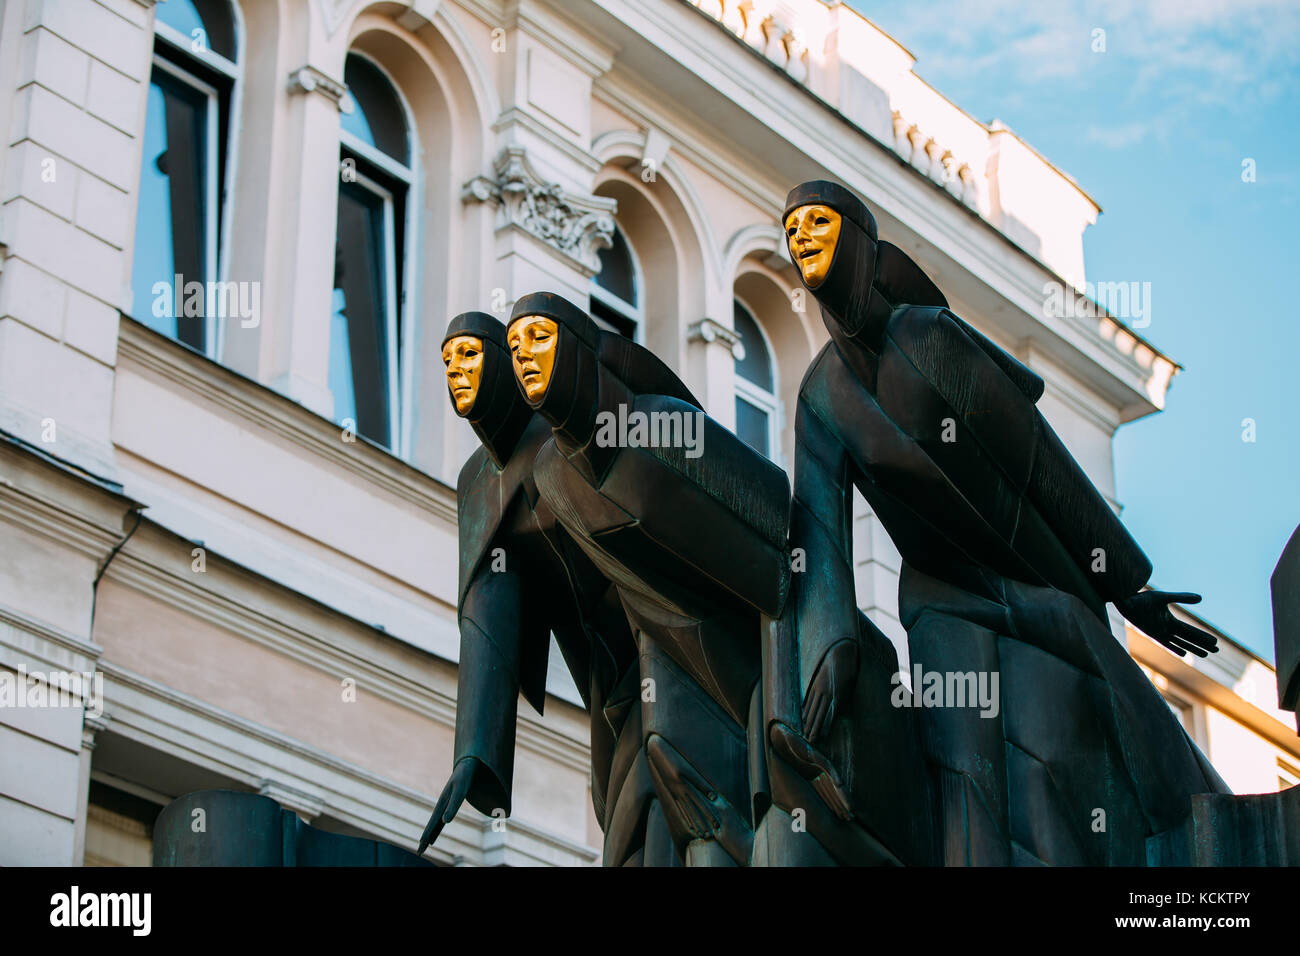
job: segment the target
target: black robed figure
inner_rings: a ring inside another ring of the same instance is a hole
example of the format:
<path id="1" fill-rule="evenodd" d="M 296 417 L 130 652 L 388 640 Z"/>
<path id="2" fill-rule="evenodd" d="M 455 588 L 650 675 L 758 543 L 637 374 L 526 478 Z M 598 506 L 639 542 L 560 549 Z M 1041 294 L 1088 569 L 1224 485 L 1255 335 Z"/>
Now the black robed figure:
<path id="1" fill-rule="evenodd" d="M 787 531 L 789 487 L 785 474 L 707 416 L 679 379 L 652 354 L 617 334 L 602 331 L 582 310 L 558 296 L 538 293 L 517 301 L 507 331 L 517 375 L 529 403 L 553 428 L 533 467 L 539 493 L 581 548 L 614 585 L 640 648 L 640 714 L 648 774 L 658 797 L 644 811 L 646 857 L 666 837 L 687 865 L 747 865 L 753 842 L 748 732 L 759 683 L 761 616 L 778 614 L 788 585 Z M 615 770 L 628 759 L 616 753 Z"/>
<path id="2" fill-rule="evenodd" d="M 532 463 L 542 443 L 550 438 L 550 426 L 530 410 L 514 381 L 503 324 L 488 313 L 470 312 L 456 316 L 447 327 L 443 347 L 449 393 L 458 415 L 469 421 L 481 443 L 462 468 L 457 485 L 459 538 L 458 617 L 461 635 L 453 771 L 420 843 L 421 854 L 466 800 L 485 815 L 510 814 L 518 696 L 522 695 L 540 714 L 544 703 L 550 636 L 552 632 L 591 715 L 592 792 L 597 820 L 608 834 L 614 823 L 605 801 L 616 746 L 637 689 L 636 653 L 628 627 L 608 582 L 573 542 L 537 494 Z"/>
<path id="3" fill-rule="evenodd" d="M 906 254 L 877 237 L 874 219 L 860 200 L 838 184 L 811 181 L 791 191 L 783 218 L 792 258 L 816 299 L 832 340 L 812 362 L 799 391 L 791 545 L 806 548 L 808 573 L 798 576 L 768 679 L 771 710 L 838 766 L 852 808 L 920 863 L 927 851 L 946 864 L 1146 864 L 1145 839 L 1175 826 L 1188 814 L 1190 794 L 1227 789 L 1107 626 L 1106 602 L 1176 653 L 1215 651 L 1214 638 L 1172 617 L 1168 604 L 1200 600 L 1196 595 L 1142 591 L 1152 566 L 1034 405 L 1044 389 L 1039 377 L 948 310 L 942 294 Z M 851 492 L 858 487 L 902 554 L 899 605 L 914 670 L 1001 678 L 996 713 L 982 715 L 979 706 L 927 706 L 921 688 L 895 688 L 894 698 L 918 723 L 931 786 L 911 790 L 919 808 L 934 804 L 938 843 L 928 844 L 895 816 L 908 808 L 871 799 L 872 768 L 854 762 L 880 713 L 854 718 L 855 688 L 863 680 L 859 660 L 878 660 L 878 643 L 860 644 L 852 571 Z"/>

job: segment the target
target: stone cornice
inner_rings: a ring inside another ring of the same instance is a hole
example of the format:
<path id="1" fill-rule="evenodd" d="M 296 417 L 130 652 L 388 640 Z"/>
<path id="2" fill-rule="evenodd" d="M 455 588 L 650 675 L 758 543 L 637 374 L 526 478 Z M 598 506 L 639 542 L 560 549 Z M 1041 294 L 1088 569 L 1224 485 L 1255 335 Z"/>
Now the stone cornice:
<path id="1" fill-rule="evenodd" d="M 105 708 L 113 722 L 111 732 L 203 768 L 240 781 L 255 789 L 271 774 L 285 786 L 285 777 L 323 787 L 322 806 L 337 818 L 401 845 L 409 842 L 411 834 L 399 825 L 416 826 L 415 820 L 395 818 L 390 807 L 424 807 L 431 797 L 396 783 L 317 748 L 119 666 L 110 660 L 99 663 L 105 676 Z M 329 787 L 344 782 L 373 796 L 363 804 Z M 385 807 L 376 807 L 375 795 L 383 800 Z M 300 773 L 285 773 L 286 766 L 296 768 Z M 302 768 L 310 768 L 309 779 L 300 772 Z M 465 830 L 473 825 L 465 822 L 458 829 Z"/>
<path id="2" fill-rule="evenodd" d="M 372 485 L 411 503 L 455 527 L 457 514 L 454 489 L 380 448 L 362 440 L 351 443 L 341 442 L 339 427 L 284 396 L 234 372 L 153 331 L 124 315 L 120 323 L 118 368 L 131 363 L 156 374 L 174 384 L 238 415 L 241 419 L 298 445 L 329 465 L 349 471 Z"/>
<path id="3" fill-rule="evenodd" d="M 504 831 L 493 830 L 494 819 L 485 817 L 476 821 L 480 829 L 485 866 L 515 865 L 574 865 L 574 860 L 588 864 L 594 863 L 601 857 L 598 849 L 569 840 L 541 829 L 521 820 L 507 819 Z"/>
<path id="4" fill-rule="evenodd" d="M 49 473 L 65 492 L 80 485 L 88 494 L 109 496 L 121 509 L 97 516 L 73 509 L 78 499 L 74 494 L 41 494 L 31 488 L 20 473 L 0 474 L 0 518 L 92 559 L 98 564 L 122 538 L 121 519 L 135 503 L 73 473 L 51 469 Z M 0 464 L 13 449 L 0 446 Z M 104 523 L 111 513 L 113 523 Z M 41 461 L 33 456 L 32 463 Z"/>
<path id="5" fill-rule="evenodd" d="M 397 845 L 406 847 L 424 824 L 436 796 L 405 786 L 318 748 L 172 688 L 106 660 L 98 667 L 105 675 L 105 711 L 112 722 L 109 732 L 256 788 L 266 785 L 297 791 L 320 802 L 321 812 Z M 506 832 L 519 835 L 507 843 L 520 854 L 538 861 L 582 863 L 593 860 L 593 850 L 511 817 Z M 466 807 L 449 826 L 430 855 L 444 862 L 485 863 L 484 818 Z"/>
<path id="6" fill-rule="evenodd" d="M 502 0 L 451 0 L 450 5 L 455 6 L 476 17 L 491 27 L 504 26 L 508 4 Z"/>
<path id="7" fill-rule="evenodd" d="M 120 538 L 109 530 L 94 524 L 80 515 L 24 492 L 0 479 L 0 520 L 37 534 L 61 546 L 70 548 L 76 552 L 97 561 L 101 560 Z"/>
<path id="8" fill-rule="evenodd" d="M 338 619 L 338 626 L 321 628 L 306 620 L 293 621 L 298 611 L 290 602 L 311 600 L 278 585 L 275 591 L 283 593 L 284 619 L 271 616 L 212 586 L 200 586 L 194 574 L 177 575 L 160 566 L 147 551 L 166 544 L 159 535 L 172 536 L 148 520 L 111 564 L 105 577 L 190 616 L 204 620 L 263 647 L 336 677 L 353 677 L 361 689 L 452 729 L 455 724 L 455 698 L 408 676 L 398 669 L 402 665 L 390 652 L 376 652 L 375 642 L 399 641 L 333 609 L 321 608 Z M 519 746 L 582 773 L 589 769 L 589 745 L 561 734 L 528 713 L 520 713 L 517 737 Z M 204 584 L 224 586 L 223 574 L 254 574 L 208 553 Z M 181 550 L 174 563 L 189 568 L 189 543 L 175 537 L 174 546 Z M 383 659 L 389 658 L 392 666 L 385 666 Z"/>
<path id="9" fill-rule="evenodd" d="M 99 645 L 10 608 L 0 606 L 0 647 L 10 648 L 30 655 L 52 671 L 61 669 L 80 671 L 92 669 L 104 649 Z M 50 646 L 41 647 L 35 642 L 42 642 Z"/>
<path id="10" fill-rule="evenodd" d="M 763 183 L 748 175 L 733 159 L 711 148 L 701 136 L 681 124 L 666 110 L 659 108 L 646 99 L 644 87 L 615 70 L 593 82 L 593 98 L 623 113 L 640 126 L 660 129 L 671 139 L 674 150 L 731 190 L 760 208 L 773 210 L 774 216 L 782 210 L 788 188 L 773 182 Z M 643 147 L 644 135 L 627 131 L 639 148 Z M 619 130 L 602 134 L 601 139 L 617 137 Z"/>
<path id="11" fill-rule="evenodd" d="M 309 822 L 321 814 L 325 806 L 324 798 L 317 792 L 310 792 L 287 784 L 275 777 L 268 777 L 259 780 L 258 793 L 273 799 L 283 807 L 290 809 Z"/>
<path id="12" fill-rule="evenodd" d="M 499 134 L 516 125 L 520 126 L 566 156 L 566 157 L 591 173 L 597 172 L 603 164 L 589 152 L 576 145 L 570 140 L 556 132 L 554 128 L 540 121 L 533 115 L 517 106 L 510 106 L 502 111 L 492 122 L 492 131 Z"/>
<path id="13" fill-rule="evenodd" d="M 515 25 L 542 43 L 549 50 L 559 55 L 593 78 L 610 70 L 617 53 L 617 48 L 601 41 L 558 12 L 533 0 L 518 0 L 512 12 Z"/>

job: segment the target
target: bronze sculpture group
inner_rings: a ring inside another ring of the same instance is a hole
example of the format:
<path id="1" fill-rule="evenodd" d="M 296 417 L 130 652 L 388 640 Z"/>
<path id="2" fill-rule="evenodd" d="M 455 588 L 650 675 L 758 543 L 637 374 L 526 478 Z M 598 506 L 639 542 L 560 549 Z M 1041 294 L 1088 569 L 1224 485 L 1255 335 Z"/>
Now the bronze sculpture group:
<path id="1" fill-rule="evenodd" d="M 783 219 L 792 259 L 831 337 L 811 364 L 799 389 L 793 479 L 712 419 L 676 375 L 649 351 L 597 325 L 580 307 L 543 292 L 518 299 L 507 325 L 482 312 L 453 318 L 442 345 L 451 400 L 481 440 L 458 479 L 460 669 L 453 771 L 419 844 L 422 853 L 466 801 L 485 814 L 509 814 L 517 697 L 541 709 L 552 632 L 591 717 L 591 788 L 607 865 L 1146 865 L 1149 842 L 1184 821 L 1193 795 L 1228 791 L 1160 696 L 1108 630 L 1106 604 L 1178 654 L 1214 652 L 1215 638 L 1173 617 L 1168 606 L 1200 598 L 1143 589 L 1152 566 L 1036 408 L 1043 380 L 948 310 L 943 294 L 907 254 L 880 239 L 866 204 L 838 184 L 811 181 L 791 191 Z M 857 607 L 852 570 L 852 493 L 858 489 L 903 556 L 898 602 L 915 675 L 938 674 L 940 686 L 993 689 L 984 702 L 921 699 L 930 688 L 900 687 L 894 647 Z M 680 441 L 611 440 L 601 424 L 619 416 L 699 426 L 697 448 Z"/>

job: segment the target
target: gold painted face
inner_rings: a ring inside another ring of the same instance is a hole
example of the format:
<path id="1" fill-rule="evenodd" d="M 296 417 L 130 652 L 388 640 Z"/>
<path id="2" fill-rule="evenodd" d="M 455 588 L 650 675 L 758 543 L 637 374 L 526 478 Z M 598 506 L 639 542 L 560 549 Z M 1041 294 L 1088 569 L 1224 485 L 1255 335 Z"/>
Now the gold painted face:
<path id="1" fill-rule="evenodd" d="M 785 223 L 790 254 L 793 261 L 801 271 L 804 281 L 809 288 L 817 288 L 825 278 L 830 268 L 842 225 L 842 216 L 827 205 L 803 205 L 791 211 Z"/>
<path id="2" fill-rule="evenodd" d="M 514 372 L 529 402 L 536 404 L 545 396 L 553 369 L 559 328 L 554 320 L 540 316 L 522 316 L 508 327 L 507 343 L 512 355 Z"/>
<path id="3" fill-rule="evenodd" d="M 481 379 L 483 363 L 483 343 L 479 337 L 468 335 L 461 335 L 450 339 L 443 345 L 442 356 L 456 409 L 459 414 L 466 414 L 474 404 Z"/>

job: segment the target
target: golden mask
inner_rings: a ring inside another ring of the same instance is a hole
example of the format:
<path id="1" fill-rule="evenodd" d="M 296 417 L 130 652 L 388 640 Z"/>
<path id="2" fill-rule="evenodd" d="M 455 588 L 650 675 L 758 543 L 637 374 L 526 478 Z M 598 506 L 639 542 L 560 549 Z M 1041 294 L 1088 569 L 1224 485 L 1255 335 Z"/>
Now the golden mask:
<path id="1" fill-rule="evenodd" d="M 793 261 L 800 270 L 806 285 L 810 288 L 816 288 L 826 277 L 832 262 L 842 223 L 841 215 L 826 205 L 802 205 L 791 211 L 785 222 L 790 254 Z"/>
<path id="2" fill-rule="evenodd" d="M 474 404 L 480 383 L 483 364 L 483 343 L 479 337 L 468 335 L 460 335 L 447 340 L 443 346 L 442 355 L 450 388 L 458 414 L 465 415 Z"/>
<path id="3" fill-rule="evenodd" d="M 507 343 L 510 348 L 515 376 L 522 386 L 527 400 L 534 405 L 539 404 L 546 393 L 553 369 L 558 335 L 557 322 L 542 316 L 521 316 L 508 327 Z"/>

